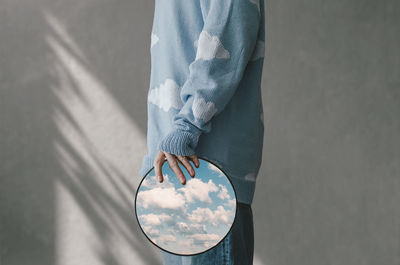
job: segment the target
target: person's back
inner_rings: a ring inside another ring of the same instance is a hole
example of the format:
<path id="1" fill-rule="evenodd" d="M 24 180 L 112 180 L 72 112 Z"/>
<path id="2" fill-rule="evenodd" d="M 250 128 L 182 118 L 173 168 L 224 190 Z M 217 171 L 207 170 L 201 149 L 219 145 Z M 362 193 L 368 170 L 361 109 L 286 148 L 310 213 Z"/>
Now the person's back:
<path id="1" fill-rule="evenodd" d="M 261 82 L 264 54 L 265 32 L 264 0 L 156 0 L 151 40 L 151 77 L 148 95 L 148 115 L 147 142 L 148 152 L 143 159 L 139 175 L 144 176 L 153 166 L 157 152 L 161 151 L 182 156 L 196 155 L 208 159 L 224 170 L 230 178 L 235 189 L 238 203 L 250 206 L 253 200 L 257 175 L 261 164 L 264 129 L 261 90 Z"/>

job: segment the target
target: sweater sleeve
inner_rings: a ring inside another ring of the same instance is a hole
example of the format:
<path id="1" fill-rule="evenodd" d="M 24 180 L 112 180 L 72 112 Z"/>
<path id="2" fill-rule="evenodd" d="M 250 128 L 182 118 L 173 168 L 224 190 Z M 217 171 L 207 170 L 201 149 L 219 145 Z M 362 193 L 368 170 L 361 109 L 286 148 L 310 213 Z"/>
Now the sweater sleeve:
<path id="1" fill-rule="evenodd" d="M 180 95 L 183 105 L 179 112 L 173 118 L 173 127 L 159 143 L 158 149 L 172 154 L 186 156 L 194 154 L 200 135 L 211 131 L 212 118 L 220 113 L 231 99 L 241 80 L 245 69 L 252 56 L 257 40 L 260 18 L 259 0 L 201 0 L 201 4 L 204 20 L 203 28 L 198 38 L 193 45 L 197 48 L 195 60 L 189 65 L 189 76 L 181 88 Z"/>

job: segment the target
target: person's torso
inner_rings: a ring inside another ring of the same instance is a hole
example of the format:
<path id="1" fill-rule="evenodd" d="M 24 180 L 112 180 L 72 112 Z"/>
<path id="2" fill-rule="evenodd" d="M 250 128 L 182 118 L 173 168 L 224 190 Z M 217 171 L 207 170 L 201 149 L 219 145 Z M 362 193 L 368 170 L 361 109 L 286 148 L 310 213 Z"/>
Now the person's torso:
<path id="1" fill-rule="evenodd" d="M 143 176 L 151 167 L 156 154 L 159 141 L 167 134 L 172 127 L 174 115 L 178 113 L 183 103 L 179 94 L 180 88 L 186 80 L 189 74 L 189 66 L 196 58 L 196 47 L 194 43 L 202 30 L 204 20 L 207 15 L 209 0 L 156 0 L 151 38 L 151 72 L 150 85 L 148 93 L 148 116 L 147 139 L 148 153 L 145 157 L 140 171 Z M 249 182 L 248 186 L 253 188 L 261 163 L 264 130 L 263 109 L 261 94 L 261 83 L 263 60 L 250 61 L 245 70 L 242 79 L 233 96 L 222 112 L 211 119 L 211 132 L 201 134 L 195 151 L 197 156 L 206 158 L 220 166 L 231 178 L 240 179 L 240 184 L 244 181 Z M 261 17 L 258 37 L 259 41 L 265 42 L 264 15 L 264 2 L 260 0 Z M 167 87 L 163 102 L 154 102 L 152 98 L 153 90 Z M 250 198 L 239 197 L 238 201 L 249 203 Z"/>

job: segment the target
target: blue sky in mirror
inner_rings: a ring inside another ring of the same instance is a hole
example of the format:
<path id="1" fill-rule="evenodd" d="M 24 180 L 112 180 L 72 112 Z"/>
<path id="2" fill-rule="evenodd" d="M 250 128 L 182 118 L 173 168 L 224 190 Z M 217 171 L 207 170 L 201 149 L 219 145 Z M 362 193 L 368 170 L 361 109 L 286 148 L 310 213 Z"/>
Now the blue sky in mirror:
<path id="1" fill-rule="evenodd" d="M 191 162 L 196 174 L 193 179 L 183 166 L 179 165 L 186 178 L 186 184 L 182 185 L 165 160 L 162 169 L 165 180 L 161 183 L 156 180 L 154 169 L 143 180 L 138 190 L 136 204 L 136 211 L 140 225 L 146 234 L 155 244 L 168 251 L 178 254 L 195 254 L 206 250 L 216 245 L 228 232 L 234 220 L 236 208 L 236 200 L 233 188 L 227 177 L 217 167 L 205 160 L 199 159 L 201 167 L 197 168 Z"/>

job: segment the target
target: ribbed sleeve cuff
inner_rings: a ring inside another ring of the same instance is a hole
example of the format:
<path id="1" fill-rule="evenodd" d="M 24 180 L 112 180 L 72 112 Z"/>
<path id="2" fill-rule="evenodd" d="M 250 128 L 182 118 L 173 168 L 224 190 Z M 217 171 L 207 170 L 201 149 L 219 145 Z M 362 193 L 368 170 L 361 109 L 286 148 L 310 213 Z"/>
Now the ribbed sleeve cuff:
<path id="1" fill-rule="evenodd" d="M 193 155 L 199 139 L 199 135 L 193 133 L 189 131 L 185 131 L 177 129 L 175 129 L 170 132 L 163 138 L 159 144 L 158 149 L 162 151 L 176 155 L 187 156 Z"/>

